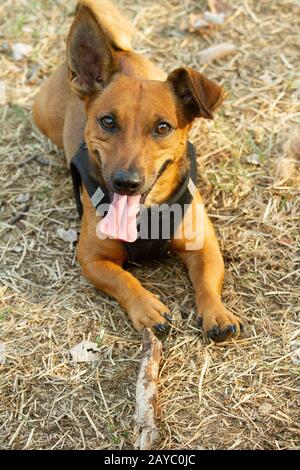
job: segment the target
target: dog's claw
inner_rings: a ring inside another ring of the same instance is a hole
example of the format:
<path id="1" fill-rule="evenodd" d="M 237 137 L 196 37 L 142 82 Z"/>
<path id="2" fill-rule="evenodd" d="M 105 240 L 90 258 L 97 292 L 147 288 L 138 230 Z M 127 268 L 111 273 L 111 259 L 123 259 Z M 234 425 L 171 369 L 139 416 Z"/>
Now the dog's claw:
<path id="1" fill-rule="evenodd" d="M 202 316 L 198 316 L 196 321 L 198 326 L 201 328 L 202 328 L 203 322 L 203 318 Z"/>
<path id="2" fill-rule="evenodd" d="M 220 341 L 224 341 L 228 338 L 227 337 L 235 336 L 237 332 L 236 326 L 234 325 L 228 325 L 222 332 L 221 330 L 216 340 L 220 342 Z"/>
<path id="3" fill-rule="evenodd" d="M 216 342 L 222 342 L 237 335 L 238 331 L 237 326 L 232 324 L 230 324 L 223 330 L 222 330 L 216 325 L 207 332 L 207 336 L 211 339 Z M 243 330 L 241 326 L 241 328 L 241 333 Z"/>
<path id="4" fill-rule="evenodd" d="M 169 315 L 166 313 L 164 313 L 164 317 L 167 321 L 172 322 L 173 322 L 173 318 Z"/>
<path id="5" fill-rule="evenodd" d="M 168 325 L 166 324 L 155 324 L 154 327 L 158 332 L 164 333 L 166 330 Z"/>
<path id="6" fill-rule="evenodd" d="M 211 339 L 215 341 L 219 336 L 220 334 L 220 330 L 218 326 L 216 325 L 207 332 L 207 336 Z"/>

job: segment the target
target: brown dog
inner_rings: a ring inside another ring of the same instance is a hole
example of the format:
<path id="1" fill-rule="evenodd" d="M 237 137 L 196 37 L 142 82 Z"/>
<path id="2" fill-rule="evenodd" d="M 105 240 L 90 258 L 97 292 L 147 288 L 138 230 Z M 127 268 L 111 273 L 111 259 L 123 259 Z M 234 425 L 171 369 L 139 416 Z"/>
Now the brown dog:
<path id="1" fill-rule="evenodd" d="M 85 184 L 81 184 L 81 198 L 83 209 L 82 225 L 78 249 L 78 258 L 85 276 L 99 289 L 118 300 L 127 312 L 136 330 L 140 331 L 145 327 L 153 327 L 161 331 L 169 324 L 169 309 L 141 285 L 138 280 L 121 267 L 128 257 L 123 240 L 127 237 L 100 237 L 105 231 L 105 221 L 122 230 L 131 222 L 131 227 L 136 225 L 136 219 L 125 216 L 125 222 L 112 222 L 111 210 L 135 209 L 137 203 L 143 201 L 145 206 L 151 208 L 168 200 L 179 191 L 185 177 L 190 170 L 191 162 L 187 155 L 187 145 L 188 133 L 195 118 L 212 118 L 212 111 L 221 103 L 223 96 L 222 88 L 199 73 L 189 68 L 179 68 L 167 76 L 146 59 L 131 50 L 131 29 L 109 1 L 83 0 L 79 5 L 67 40 L 67 61 L 48 80 L 42 87 L 36 99 L 33 112 L 36 125 L 59 147 L 64 149 L 69 166 L 84 139 L 88 148 L 83 164 L 89 164 L 91 174 L 110 199 L 107 215 L 101 220 L 95 209 Z M 169 248 L 178 254 L 185 263 L 195 290 L 199 321 L 209 337 L 218 342 L 240 334 L 242 327 L 241 321 L 224 306 L 221 300 L 221 291 L 224 273 L 224 265 L 212 224 L 204 211 L 202 231 L 196 230 L 192 238 L 185 236 L 187 215 L 195 222 L 197 206 L 201 206 L 201 195 L 195 189 L 188 209 L 170 242 Z M 127 246 L 136 239 L 134 234 L 127 239 Z"/>

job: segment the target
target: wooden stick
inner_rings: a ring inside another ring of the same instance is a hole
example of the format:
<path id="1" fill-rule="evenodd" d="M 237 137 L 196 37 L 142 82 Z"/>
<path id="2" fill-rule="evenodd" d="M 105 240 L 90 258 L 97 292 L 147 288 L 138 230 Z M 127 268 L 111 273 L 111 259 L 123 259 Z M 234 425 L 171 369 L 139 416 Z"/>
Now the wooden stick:
<path id="1" fill-rule="evenodd" d="M 159 439 L 159 433 L 156 425 L 157 407 L 157 398 L 158 394 L 157 387 L 157 380 L 162 349 L 162 344 L 153 333 L 150 329 L 145 329 L 143 333 L 143 339 L 142 354 L 136 389 L 136 408 L 134 418 L 135 422 L 134 433 L 134 448 L 144 450 L 152 450 Z"/>

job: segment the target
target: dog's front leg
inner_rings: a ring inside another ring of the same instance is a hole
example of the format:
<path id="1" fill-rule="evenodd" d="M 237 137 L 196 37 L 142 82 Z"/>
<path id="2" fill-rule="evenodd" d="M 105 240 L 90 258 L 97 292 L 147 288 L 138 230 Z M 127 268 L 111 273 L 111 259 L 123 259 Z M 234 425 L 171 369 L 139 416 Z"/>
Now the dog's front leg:
<path id="1" fill-rule="evenodd" d="M 224 264 L 213 226 L 203 208 L 203 226 L 202 235 L 200 232 L 201 243 L 201 247 L 194 249 L 188 248 L 193 245 L 197 246 L 195 238 L 191 246 L 191 240 L 183 238 L 172 240 L 172 247 L 178 254 L 185 263 L 188 269 L 191 280 L 195 289 L 198 314 L 198 324 L 203 324 L 203 328 L 207 335 L 215 341 L 223 341 L 231 337 L 239 335 L 243 327 L 240 319 L 229 311 L 222 302 L 221 296 L 224 274 Z"/>
<path id="2" fill-rule="evenodd" d="M 170 310 L 164 305 L 152 294 L 145 289 L 135 277 L 114 262 L 102 259 L 88 262 L 82 265 L 84 275 L 88 279 L 99 289 L 117 300 L 126 311 L 133 324 L 134 328 L 138 331 L 142 331 L 146 327 L 153 327 L 160 331 L 164 331 L 168 324 L 166 321 Z"/>

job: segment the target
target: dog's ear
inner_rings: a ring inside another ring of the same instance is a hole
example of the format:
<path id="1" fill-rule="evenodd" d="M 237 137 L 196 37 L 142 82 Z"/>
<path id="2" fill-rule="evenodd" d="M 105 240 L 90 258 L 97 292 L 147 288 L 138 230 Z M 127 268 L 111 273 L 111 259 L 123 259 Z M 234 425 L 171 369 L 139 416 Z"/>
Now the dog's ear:
<path id="1" fill-rule="evenodd" d="M 225 92 L 223 88 L 214 82 L 208 79 L 202 74 L 188 67 L 183 67 L 175 70 L 169 75 L 167 81 L 171 83 L 177 97 L 183 106 L 184 117 L 187 122 L 191 122 L 194 118 L 202 117 L 208 119 L 213 119 L 212 113 L 221 103 L 225 95 Z"/>
<path id="2" fill-rule="evenodd" d="M 69 77 L 72 87 L 79 97 L 84 100 L 94 94 L 102 90 L 103 87 L 107 85 L 113 75 L 119 68 L 117 61 L 115 58 L 113 50 L 107 38 L 92 11 L 87 5 L 79 7 L 69 33 L 67 43 L 67 61 Z"/>

